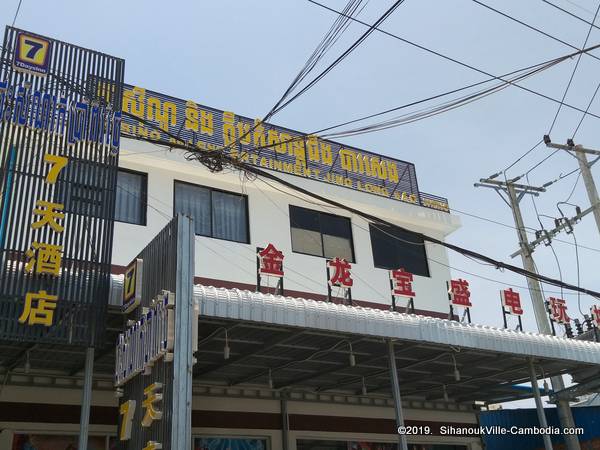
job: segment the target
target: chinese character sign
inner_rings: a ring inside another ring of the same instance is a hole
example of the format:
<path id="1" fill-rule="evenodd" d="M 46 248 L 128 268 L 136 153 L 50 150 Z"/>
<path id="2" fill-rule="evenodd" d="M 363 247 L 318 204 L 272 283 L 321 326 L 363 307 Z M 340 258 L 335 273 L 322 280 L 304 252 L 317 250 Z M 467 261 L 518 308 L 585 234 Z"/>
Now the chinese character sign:
<path id="1" fill-rule="evenodd" d="M 0 232 L 0 338 L 27 343 L 85 346 L 103 345 L 111 263 L 123 91 L 124 63 L 122 59 L 8 26 L 5 31 L 2 46 L 8 60 L 0 66 L 0 158 L 2 162 Z M 96 88 L 100 79 L 107 89 L 100 93 Z"/>
<path id="2" fill-rule="evenodd" d="M 570 324 L 570 318 L 567 313 L 566 301 L 563 299 L 553 297 L 549 297 L 548 305 L 551 319 L 557 323 L 566 324 Z"/>
<path id="3" fill-rule="evenodd" d="M 520 294 L 512 290 L 512 288 L 501 290 L 501 295 L 502 305 L 505 313 L 519 316 L 523 315 L 523 310 L 521 305 Z"/>
<path id="4" fill-rule="evenodd" d="M 54 277 L 60 276 L 63 246 L 43 242 L 33 241 L 25 254 L 27 259 L 24 269 L 27 274 Z M 53 325 L 54 319 L 54 313 L 59 299 L 57 295 L 48 294 L 47 290 L 40 290 L 36 292 L 26 292 L 22 313 L 18 319 L 19 323 L 31 326 L 38 325 L 49 327 Z M 64 231 L 63 223 L 65 216 L 63 212 L 64 205 L 42 200 L 38 200 L 32 212 L 33 218 L 31 228 L 50 239 L 55 238 L 59 239 Z M 46 153 L 43 160 L 50 166 L 44 181 L 49 184 L 55 184 L 60 171 L 67 166 L 68 158 L 63 156 Z M 46 233 L 40 233 L 42 229 Z"/>
<path id="5" fill-rule="evenodd" d="M 282 252 L 277 249 L 273 244 L 269 243 L 266 248 L 262 249 L 257 254 L 260 262 L 259 269 L 259 274 L 264 275 L 271 276 L 280 278 L 284 276 L 283 265 L 284 256 Z"/>
<path id="6" fill-rule="evenodd" d="M 590 309 L 592 323 L 597 327 L 600 328 L 600 309 L 597 305 L 593 305 Z"/>
<path id="7" fill-rule="evenodd" d="M 348 289 L 353 286 L 353 280 L 351 274 L 351 264 L 344 259 L 336 257 L 337 258 L 327 261 L 327 266 L 329 270 L 329 278 L 328 282 L 330 286 L 334 286 L 343 288 Z"/>
<path id="8" fill-rule="evenodd" d="M 470 301 L 470 296 L 469 285 L 468 281 L 461 279 L 456 280 L 450 280 L 449 285 L 449 291 L 448 291 L 450 303 L 453 306 L 458 306 L 466 308 L 469 308 L 473 305 Z"/>
<path id="9" fill-rule="evenodd" d="M 392 294 L 394 296 L 406 297 L 410 298 L 414 298 L 416 294 L 415 293 L 412 288 L 413 274 L 408 272 L 401 268 L 402 269 L 391 270 L 390 275 Z"/>

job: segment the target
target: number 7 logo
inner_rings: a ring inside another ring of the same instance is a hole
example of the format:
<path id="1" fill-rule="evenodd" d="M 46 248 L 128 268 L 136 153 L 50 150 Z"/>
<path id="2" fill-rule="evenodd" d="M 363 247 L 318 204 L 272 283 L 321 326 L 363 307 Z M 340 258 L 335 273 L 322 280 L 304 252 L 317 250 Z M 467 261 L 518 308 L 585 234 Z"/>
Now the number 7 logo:
<path id="1" fill-rule="evenodd" d="M 18 70 L 39 75 L 47 75 L 49 69 L 49 65 L 51 50 L 51 41 L 40 37 L 31 35 L 24 32 L 19 32 L 17 36 L 16 48 L 14 54 L 13 67 Z"/>

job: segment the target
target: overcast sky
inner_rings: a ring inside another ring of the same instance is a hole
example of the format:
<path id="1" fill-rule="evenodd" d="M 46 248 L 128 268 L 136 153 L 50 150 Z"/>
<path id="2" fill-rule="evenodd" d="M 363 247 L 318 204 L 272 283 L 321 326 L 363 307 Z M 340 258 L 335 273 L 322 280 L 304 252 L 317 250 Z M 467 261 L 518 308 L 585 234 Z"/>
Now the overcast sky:
<path id="1" fill-rule="evenodd" d="M 335 15 L 305 0 L 219 1 L 163 1 L 144 0 L 86 2 L 59 0 L 48 2 L 24 0 L 15 26 L 122 57 L 126 60 L 126 82 L 250 117 L 262 117 L 286 88 L 335 19 Z M 512 225 L 511 211 L 493 191 L 473 187 L 473 183 L 508 166 L 547 133 L 557 109 L 556 103 L 511 86 L 501 92 L 451 112 L 397 128 L 342 140 L 348 144 L 415 163 L 420 190 L 447 197 L 453 208 Z M 376 32 L 304 96 L 273 118 L 272 123 L 307 132 L 486 79 L 483 75 Z M 381 27 L 388 31 L 497 75 L 573 52 L 571 48 L 513 22 L 469 0 L 406 0 Z M 451 254 L 452 266 L 502 282 L 498 284 L 455 271 L 454 276 L 467 278 L 473 287 L 473 321 L 491 325 L 502 325 L 498 294 L 504 283 L 517 284 L 526 300 L 525 329 L 536 329 L 524 278 Z M 577 47 L 582 46 L 590 27 L 545 4 L 542 0 L 484 0 L 488 4 Z M 521 265 L 508 257 L 517 247 L 515 230 L 462 215 L 463 227 L 448 240 L 500 259 Z M 565 102 L 585 109 L 597 85 L 600 61 L 583 55 Z M 575 64 L 575 58 L 523 82 L 525 86 L 560 100 Z M 568 198 L 576 178 L 576 174 L 555 184 L 536 201 L 544 225 L 550 229 L 558 212 L 555 204 Z M 561 151 L 529 174 L 531 183 L 538 186 L 578 167 L 574 158 Z M 600 291 L 599 252 L 579 247 L 581 285 Z M 575 246 L 558 242 L 554 244 L 564 280 L 577 285 Z M 551 136 L 555 142 L 563 142 L 572 134 L 582 114 L 563 107 Z M 599 235 L 591 214 L 574 228 L 579 245 L 600 249 Z M 600 149 L 597 118 L 587 117 L 577 135 L 576 142 Z M 551 0 L 591 22 L 598 4 L 590 0 Z M 534 252 L 541 273 L 558 278 L 560 273 L 550 248 L 541 246 Z M 509 171 L 508 176 L 520 175 L 551 152 L 542 145 Z M 366 29 L 353 23 L 325 61 L 331 61 Z M 393 2 L 379 0 L 369 3 L 359 18 L 369 23 L 375 21 Z M 526 226 L 540 229 L 530 198 L 522 200 Z M 11 24 L 18 0 L 5 0 L 0 15 L 2 23 Z M 570 201 L 585 208 L 589 205 L 581 179 Z M 580 317 L 577 295 L 564 291 L 572 317 Z M 600 30 L 592 30 L 587 46 L 600 43 Z M 327 5 L 342 10 L 346 0 L 323 0 Z M 581 296 L 581 309 L 587 313 L 593 299 Z M 600 99 L 596 100 L 589 111 L 600 114 Z M 563 234 L 559 238 L 572 244 L 573 236 Z M 569 216 L 574 214 L 573 207 L 565 206 Z M 546 287 L 547 296 L 557 288 Z M 594 168 L 597 180 L 600 166 Z"/>

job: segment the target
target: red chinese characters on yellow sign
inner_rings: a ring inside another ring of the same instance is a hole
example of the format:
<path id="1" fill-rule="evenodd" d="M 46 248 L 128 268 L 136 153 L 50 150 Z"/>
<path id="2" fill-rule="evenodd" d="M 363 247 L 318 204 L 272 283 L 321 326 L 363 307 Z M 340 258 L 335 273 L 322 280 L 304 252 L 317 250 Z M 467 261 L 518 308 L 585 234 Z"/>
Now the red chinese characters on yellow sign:
<path id="1" fill-rule="evenodd" d="M 25 254 L 26 260 L 24 269 L 27 274 L 40 275 L 59 276 L 62 260 L 63 246 L 43 242 L 33 241 Z M 25 301 L 22 313 L 18 319 L 19 323 L 30 325 L 42 325 L 48 327 L 53 324 L 54 312 L 57 306 L 58 299 L 56 295 L 50 294 L 44 289 L 37 292 L 28 292 L 25 297 Z M 32 214 L 34 218 L 31 224 L 32 230 L 39 230 L 48 227 L 50 231 L 59 234 L 63 233 L 64 227 L 62 223 L 65 217 L 63 210 L 65 205 L 37 199 Z M 55 184 L 61 171 L 68 163 L 67 157 L 46 153 L 43 161 L 51 166 L 44 181 L 51 185 Z"/>

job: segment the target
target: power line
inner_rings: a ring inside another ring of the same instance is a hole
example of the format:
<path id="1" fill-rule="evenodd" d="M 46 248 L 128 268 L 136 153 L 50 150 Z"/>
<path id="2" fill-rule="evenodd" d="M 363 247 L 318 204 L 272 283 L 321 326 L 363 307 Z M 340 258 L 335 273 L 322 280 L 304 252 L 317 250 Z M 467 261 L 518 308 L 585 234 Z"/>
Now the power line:
<path id="1" fill-rule="evenodd" d="M 558 42 L 573 49 L 578 49 L 577 47 L 544 31 L 529 24 L 510 15 L 492 7 L 478 0 L 471 0 L 471 1 L 500 15 L 525 27 L 545 36 Z M 589 56 L 595 59 L 600 61 L 600 58 L 590 53 Z"/>
<path id="2" fill-rule="evenodd" d="M 564 92 L 549 130 L 547 134 L 550 135 L 562 108 L 567 94 L 569 90 L 581 59 L 582 54 L 578 54 L 576 63 Z M 556 40 L 564 44 L 572 47 L 571 45 L 523 22 L 497 10 L 477 0 L 473 0 L 474 2 L 508 18 Z M 542 159 L 541 161 L 537 163 L 524 174 L 527 175 L 556 154 L 559 151 L 557 150 Z M 587 34 L 582 49 L 586 46 L 593 27 L 599 9 L 597 9 Z M 528 151 L 509 166 L 508 168 L 512 167 L 535 149 L 535 148 L 543 142 L 541 140 L 538 144 Z M 590 103 L 583 114 L 581 121 L 582 123 L 589 109 Z M 503 171 L 506 172 L 507 168 Z"/>
<path id="3" fill-rule="evenodd" d="M 586 24 L 591 25 L 596 29 L 600 29 L 600 27 L 597 26 L 577 15 L 547 0 L 543 0 L 541 1 L 545 3 L 570 16 L 579 20 Z M 594 14 L 594 12 L 586 9 L 584 10 L 590 13 L 590 14 Z M 577 6 L 579 5 L 574 5 Z"/>
<path id="4" fill-rule="evenodd" d="M 515 165 L 528 155 L 540 145 L 543 143 L 543 139 L 539 141 L 532 147 L 523 154 L 512 163 L 503 170 L 497 174 L 495 175 L 497 176 L 501 174 L 499 173 L 504 173 Z"/>
<path id="5" fill-rule="evenodd" d="M 161 131 L 173 139 L 172 148 L 180 148 L 186 151 L 186 160 L 196 160 L 212 171 L 222 171 L 224 167 L 230 167 L 241 171 L 246 174 L 248 173 L 270 179 L 280 184 L 321 201 L 344 209 L 375 223 L 398 228 L 403 231 L 410 231 L 386 220 L 358 210 L 354 208 L 310 191 L 292 183 L 269 172 L 239 160 L 223 152 L 205 152 L 181 142 L 178 137 L 167 131 Z M 420 233 L 416 233 L 418 237 L 429 242 L 440 245 L 456 252 L 479 260 L 524 276 L 575 291 L 582 292 L 600 299 L 600 293 L 592 290 L 574 286 L 549 277 L 525 270 L 519 267 L 505 263 L 473 250 L 449 243 L 437 238 Z M 122 114 L 133 117 L 140 122 L 154 129 L 160 129 L 157 125 L 126 112 Z M 577 52 L 583 52 L 591 49 L 584 49 Z"/>
<path id="6" fill-rule="evenodd" d="M 562 97 L 561 102 L 555 115 L 549 130 L 547 134 L 550 135 L 562 108 L 565 99 L 568 92 L 570 88 L 581 59 L 581 54 L 579 54 L 577 58 L 576 63 Z M 600 2 L 593 17 L 592 23 L 589 28 L 584 42 L 582 48 L 586 46 L 593 28 L 593 24 L 595 21 L 600 10 Z M 589 104 L 588 107 L 589 110 Z"/>
<path id="7" fill-rule="evenodd" d="M 563 103 L 568 93 L 581 60 L 581 53 L 577 58 L 575 65 L 563 94 L 562 98 L 551 125 L 547 134 L 550 135 L 560 114 Z M 599 2 L 590 25 L 585 39 L 582 48 L 585 48 L 589 39 L 591 33 L 594 27 L 594 24 L 600 10 L 600 4 Z M 531 168 L 525 174 L 529 183 L 529 178 L 528 174 L 561 150 L 557 149 L 552 152 Z M 579 254 L 576 239 L 574 235 L 577 275 L 577 285 L 580 286 Z M 540 215 L 533 195 L 531 196 L 536 216 L 538 221 L 544 232 L 546 231 L 540 219 Z M 562 282 L 562 272 L 558 258 L 550 241 L 548 244 L 552 251 L 559 269 L 559 275 Z M 586 108 L 587 113 L 600 87 L 599 83 Z M 573 133 L 573 137 L 575 136 L 586 116 L 585 112 L 581 118 Z M 569 195 L 567 202 L 569 201 L 577 185 L 581 172 L 579 170 L 579 174 Z M 578 308 L 581 313 L 581 299 L 578 291 Z M 574 234 L 574 229 L 570 231 Z"/>
<path id="8" fill-rule="evenodd" d="M 568 3 L 582 10 L 591 14 L 593 14 L 593 11 L 590 10 L 571 0 L 564 0 Z"/>
<path id="9" fill-rule="evenodd" d="M 512 287 L 522 289 L 528 289 L 527 286 L 513 284 L 503 281 L 478 274 L 455 267 L 430 257 L 426 254 L 427 261 L 434 263 L 455 271 L 488 281 L 509 287 Z M 330 211 L 328 205 L 313 202 L 306 198 L 300 196 L 288 191 L 283 190 L 263 179 L 259 177 L 259 180 L 267 185 L 271 188 L 284 194 L 298 199 L 305 202 L 321 207 Z M 378 230 L 391 238 L 407 244 L 418 246 L 424 246 L 423 243 L 408 241 L 392 234 L 386 230 L 369 221 L 365 221 Z M 353 221 L 353 225 L 365 231 L 369 232 L 369 229 Z M 562 290 L 560 291 L 547 291 L 550 293 L 563 294 Z M 374 287 L 370 286 L 372 290 L 378 292 Z M 495 266 L 492 264 L 487 264 L 483 264 L 489 266 Z M 261 191 L 266 197 L 267 194 Z M 472 260 L 469 256 L 463 255 Z M 398 225 L 394 225 L 397 229 Z M 570 294 L 575 295 L 575 293 L 571 293 Z M 475 262 L 481 263 L 475 260 Z"/>
<path id="10" fill-rule="evenodd" d="M 575 246 L 576 266 L 577 280 L 577 284 L 579 287 L 580 283 L 580 264 L 578 248 L 576 236 L 574 230 L 570 233 L 572 234 Z M 578 308 L 581 315 L 583 316 L 584 314 L 581 308 L 581 297 L 579 291 L 577 294 Z"/>
<path id="11" fill-rule="evenodd" d="M 287 106 L 315 85 L 336 66 L 342 61 L 370 36 L 374 30 L 388 18 L 405 0 L 397 0 L 374 24 L 370 26 L 368 30 L 363 33 L 354 43 L 308 84 L 284 103 L 274 109 L 273 114 L 275 114 Z"/>
<path id="12" fill-rule="evenodd" d="M 572 135 L 572 139 L 574 139 L 588 112 L 600 88 L 600 82 L 599 82 L 587 106 L 585 112 L 582 116 Z"/>
<path id="13" fill-rule="evenodd" d="M 452 266 L 435 259 L 427 256 L 428 261 L 440 265 L 449 269 L 487 281 L 506 286 L 521 289 L 528 289 L 524 286 L 508 283 L 504 281 L 492 278 Z M 271 188 L 284 194 L 298 199 L 304 202 L 328 209 L 327 205 L 311 201 L 310 198 L 301 197 L 291 192 L 283 190 L 263 179 L 258 179 Z M 208 246 L 205 247 L 214 254 L 230 262 L 245 273 L 254 276 L 250 271 L 225 257 L 223 253 L 218 252 Z M 419 243 L 404 240 L 373 224 L 372 225 L 378 230 L 392 238 L 408 244 L 417 245 L 424 245 Z M 168 221 L 172 218 L 171 216 L 147 201 L 147 206 L 155 211 Z M 292 268 L 288 267 L 287 270 L 316 285 L 318 284 L 315 280 Z M 358 279 L 374 292 L 384 297 L 386 296 L 365 280 L 357 276 Z M 161 203 L 168 207 L 170 205 L 153 196 L 147 194 L 147 198 Z M 256 188 L 267 198 L 273 203 L 276 204 L 274 200 L 270 198 L 266 192 L 262 190 L 256 184 Z M 313 289 L 296 280 L 292 280 L 297 284 L 311 292 Z M 137 198 L 136 194 L 121 186 L 117 188 Z M 508 227 L 513 228 L 515 227 L 476 216 L 474 216 L 481 219 Z M 354 225 L 365 231 L 370 231 L 355 222 Z M 216 245 L 221 246 L 224 250 L 228 248 L 215 241 Z M 278 209 L 288 217 L 290 216 L 278 206 Z M 563 293 L 556 291 L 547 291 L 550 293 Z M 245 260 L 254 261 L 249 256 Z M 591 249 L 596 251 L 600 251 L 596 249 Z M 469 215 L 468 213 L 460 212 Z M 253 253 L 251 249 L 248 250 Z"/>
<path id="14" fill-rule="evenodd" d="M 381 33 L 434 55 L 490 77 L 490 79 L 483 82 L 477 83 L 461 89 L 449 92 L 454 93 L 467 88 L 476 86 L 490 81 L 497 80 L 506 81 L 502 78 L 545 64 L 544 63 L 522 69 L 517 71 L 513 71 L 500 76 L 496 76 L 486 71 L 437 51 L 431 49 L 387 31 L 377 27 L 375 29 Z M 560 103 L 560 101 L 523 86 L 514 83 L 513 86 L 556 103 Z M 339 127 L 353 123 L 397 110 L 399 108 L 395 108 L 341 124 L 335 127 Z M 315 0 L 307 0 L 314 4 L 339 15 L 343 15 L 343 13 L 335 9 L 325 5 Z M 372 25 L 353 17 L 346 16 L 351 20 L 364 26 L 371 27 Z M 576 47 L 563 41 L 560 42 L 578 51 L 568 57 L 568 59 L 581 53 L 581 51 Z M 584 111 L 566 103 L 563 105 L 575 110 Z M 587 49 L 586 53 L 598 47 L 594 45 L 592 49 Z M 600 60 L 596 55 L 589 54 L 594 58 Z M 546 63 L 556 60 L 547 60 Z M 327 131 L 328 129 L 318 131 Z"/>
<path id="15" fill-rule="evenodd" d="M 304 65 L 274 105 L 263 117 L 259 122 L 255 124 L 231 143 L 218 149 L 220 150 L 229 149 L 238 145 L 242 140 L 256 129 L 258 125 L 266 121 L 275 114 L 275 111 L 289 95 L 304 79 L 309 74 L 328 51 L 333 46 L 348 27 L 350 22 L 346 17 L 350 17 L 359 9 L 357 14 L 360 14 L 368 2 L 360 8 L 361 4 L 364 0 L 350 0 L 344 8 L 344 13 L 349 16 L 337 17 L 325 35 L 315 49 Z"/>
<path id="16" fill-rule="evenodd" d="M 12 22 L 12 27 L 14 27 L 20 10 L 22 2 L 22 0 L 19 0 L 19 2 Z"/>
<path id="17" fill-rule="evenodd" d="M 177 138 L 174 138 L 173 148 L 180 148 L 186 150 L 186 160 L 196 160 L 207 167 L 212 171 L 222 170 L 224 166 L 235 168 L 244 172 L 270 179 L 280 184 L 321 201 L 347 210 L 375 223 L 395 227 L 403 231 L 410 231 L 386 220 L 358 210 L 354 208 L 310 191 L 292 183 L 269 172 L 239 160 L 223 152 L 204 152 L 184 144 L 179 144 Z M 420 233 L 416 233 L 418 237 L 429 242 L 440 245 L 461 254 L 470 256 L 484 262 L 490 263 L 499 268 L 503 268 L 512 272 L 557 286 L 566 288 L 575 291 L 579 291 L 600 298 L 600 292 L 575 286 L 550 277 L 531 272 L 524 269 L 495 259 L 473 250 L 446 242 L 440 239 Z M 157 130 L 158 126 L 144 119 L 135 118 L 139 121 Z M 164 132 L 172 137 L 171 133 Z"/>

